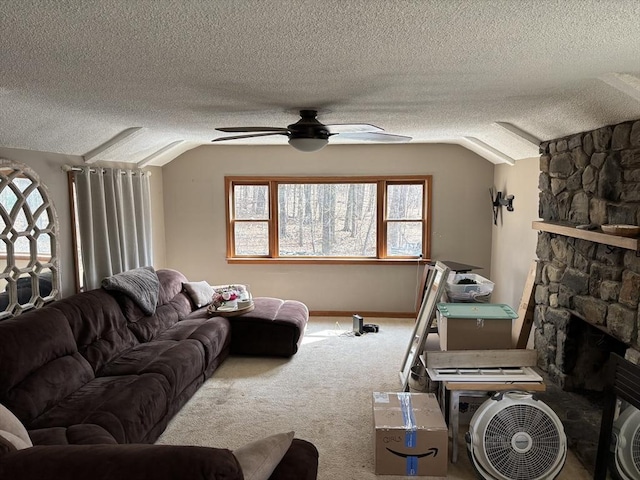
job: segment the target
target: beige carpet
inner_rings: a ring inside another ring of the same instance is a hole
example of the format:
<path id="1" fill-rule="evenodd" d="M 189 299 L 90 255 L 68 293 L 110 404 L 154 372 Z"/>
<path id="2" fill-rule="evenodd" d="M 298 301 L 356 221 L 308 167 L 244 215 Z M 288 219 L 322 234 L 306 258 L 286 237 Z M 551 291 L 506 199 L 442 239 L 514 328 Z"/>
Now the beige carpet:
<path id="1" fill-rule="evenodd" d="M 364 319 L 380 325 L 380 332 L 357 337 L 340 332 L 351 329 L 351 319 L 326 318 L 312 317 L 301 350 L 290 359 L 230 357 L 199 390 L 172 421 L 157 443 L 211 446 L 233 449 L 253 440 L 276 433 L 294 430 L 297 437 L 312 441 L 320 452 L 319 480 L 380 479 L 394 480 L 409 477 L 377 476 L 373 473 L 372 416 L 372 391 L 398 391 L 400 387 L 398 372 L 413 329 L 413 320 Z M 476 479 L 467 457 L 464 445 L 460 444 L 460 457 L 455 465 L 449 464 L 449 479 Z M 576 480 L 591 478 L 571 455 L 559 478 Z"/>

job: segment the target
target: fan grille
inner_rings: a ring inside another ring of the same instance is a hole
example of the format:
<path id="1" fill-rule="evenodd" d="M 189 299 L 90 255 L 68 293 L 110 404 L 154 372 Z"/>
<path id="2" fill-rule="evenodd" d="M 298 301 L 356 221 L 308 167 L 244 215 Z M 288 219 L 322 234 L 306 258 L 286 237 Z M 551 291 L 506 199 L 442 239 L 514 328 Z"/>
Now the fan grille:
<path id="1" fill-rule="evenodd" d="M 534 406 L 526 404 L 519 404 L 506 407 L 495 414 L 488 423 L 484 437 L 484 445 L 487 458 L 495 470 L 507 478 L 515 480 L 527 480 L 541 478 L 557 463 L 561 450 L 561 437 L 557 425 L 547 413 Z M 512 442 L 516 435 L 522 433 L 527 434 L 531 441 L 523 448 L 515 449 Z"/>
<path id="2" fill-rule="evenodd" d="M 631 445 L 632 460 L 636 470 L 640 473 L 640 428 L 636 429 L 636 430 L 632 440 Z"/>

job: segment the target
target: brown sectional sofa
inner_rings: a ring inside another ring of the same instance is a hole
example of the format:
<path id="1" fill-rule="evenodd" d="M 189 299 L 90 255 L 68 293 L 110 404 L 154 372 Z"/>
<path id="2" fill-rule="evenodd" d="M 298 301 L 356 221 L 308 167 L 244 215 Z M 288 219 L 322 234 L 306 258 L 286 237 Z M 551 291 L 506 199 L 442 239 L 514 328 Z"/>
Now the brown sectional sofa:
<path id="1" fill-rule="evenodd" d="M 141 473 L 127 478 L 147 478 L 141 472 L 146 471 L 150 478 L 243 478 L 237 462 L 229 450 L 151 445 L 158 438 L 170 420 L 230 353 L 289 356 L 298 350 L 308 318 L 308 310 L 299 302 L 267 298 L 255 298 L 256 309 L 247 317 L 209 317 L 205 307 L 197 309 L 183 289 L 186 278 L 179 271 L 164 269 L 156 272 L 161 285 L 155 314 L 145 315 L 131 298 L 121 293 L 98 289 L 74 295 L 0 323 L 0 403 L 13 412 L 26 427 L 35 447 L 0 456 L 0 478 L 25 479 L 46 478 L 86 478 L 69 472 L 82 472 L 92 465 L 97 473 L 101 462 L 117 461 L 120 467 Z M 295 438 L 288 451 L 272 475 L 271 480 L 316 479 L 318 453 L 312 443 Z M 184 472 L 195 471 L 193 476 L 169 474 L 181 464 Z M 64 477 L 50 475 L 54 468 L 67 469 Z M 171 469 L 166 464 L 167 458 L 173 459 Z"/>

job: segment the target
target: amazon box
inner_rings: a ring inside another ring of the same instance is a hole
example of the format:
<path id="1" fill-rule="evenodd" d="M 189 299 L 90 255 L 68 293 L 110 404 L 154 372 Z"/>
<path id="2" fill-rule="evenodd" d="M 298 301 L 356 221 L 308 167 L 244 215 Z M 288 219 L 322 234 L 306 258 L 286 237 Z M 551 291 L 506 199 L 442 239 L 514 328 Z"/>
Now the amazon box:
<path id="1" fill-rule="evenodd" d="M 448 464 L 448 431 L 439 405 L 434 394 L 428 393 L 410 393 L 406 392 L 392 393 L 373 392 L 374 448 L 375 475 L 425 476 L 446 477 Z"/>

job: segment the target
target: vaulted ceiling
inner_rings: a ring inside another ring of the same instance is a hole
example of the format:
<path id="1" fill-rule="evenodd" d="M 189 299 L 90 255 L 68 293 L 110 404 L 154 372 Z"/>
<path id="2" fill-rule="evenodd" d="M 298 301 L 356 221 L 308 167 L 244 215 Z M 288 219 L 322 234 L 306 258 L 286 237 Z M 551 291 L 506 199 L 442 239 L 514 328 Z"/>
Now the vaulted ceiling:
<path id="1" fill-rule="evenodd" d="M 413 137 L 411 143 L 458 143 L 495 163 L 510 162 L 538 155 L 537 142 L 640 117 L 640 3 L 636 0 L 397 0 L 201 0 L 4 0 L 0 8 L 0 146 L 82 156 L 85 162 L 106 161 L 126 162 L 140 166 L 165 164 L 183 152 L 225 135 L 215 127 L 265 126 L 284 127 L 296 121 L 300 108 L 316 108 L 323 123 L 371 123 L 391 133 Z M 270 136 L 212 144 L 222 145 L 287 143 L 284 136 Z M 336 136 L 329 143 L 351 142 Z"/>

